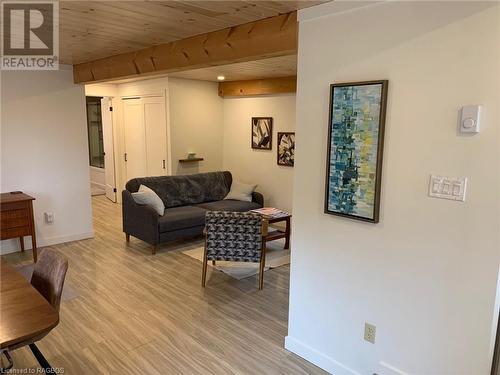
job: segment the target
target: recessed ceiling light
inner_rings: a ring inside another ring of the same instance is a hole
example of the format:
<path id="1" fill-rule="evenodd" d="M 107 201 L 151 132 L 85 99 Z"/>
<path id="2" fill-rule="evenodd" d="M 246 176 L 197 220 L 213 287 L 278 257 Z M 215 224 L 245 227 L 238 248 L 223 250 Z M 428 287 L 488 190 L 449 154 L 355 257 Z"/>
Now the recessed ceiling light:
<path id="1" fill-rule="evenodd" d="M 217 80 L 221 81 L 225 80 L 225 76 L 221 75 L 219 75 L 218 77 L 217 75 Z"/>

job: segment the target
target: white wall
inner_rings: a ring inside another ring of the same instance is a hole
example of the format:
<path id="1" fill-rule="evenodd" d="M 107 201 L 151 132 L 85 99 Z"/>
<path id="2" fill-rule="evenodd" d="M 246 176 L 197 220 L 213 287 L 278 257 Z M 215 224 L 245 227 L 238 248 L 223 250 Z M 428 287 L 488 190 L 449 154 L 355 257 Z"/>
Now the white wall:
<path id="1" fill-rule="evenodd" d="M 292 207 L 293 177 L 294 168 L 277 165 L 277 132 L 293 132 L 295 128 L 295 94 L 269 96 L 241 98 L 228 98 L 223 100 L 224 124 L 224 138 L 223 169 L 231 171 L 234 179 L 247 183 L 258 184 L 257 191 L 263 192 L 266 206 L 272 206 L 291 211 Z M 273 117 L 273 128 L 272 151 L 251 149 L 251 117 Z"/>
<path id="2" fill-rule="evenodd" d="M 172 142 L 172 158 L 173 174 L 187 174 L 221 170 L 223 165 L 222 158 L 223 115 L 223 100 L 218 95 L 218 83 L 203 81 L 174 78 L 169 78 L 169 113 Z M 200 162 L 181 164 L 177 160 L 186 158 L 189 152 L 196 152 L 198 157 L 203 157 L 204 161 Z"/>
<path id="3" fill-rule="evenodd" d="M 85 94 L 86 96 L 107 97 L 113 97 L 118 95 L 118 85 L 114 84 L 98 83 L 94 84 L 91 84 L 85 85 Z"/>
<path id="4" fill-rule="evenodd" d="M 174 78 L 159 78 L 119 84 L 115 87 L 119 90 L 113 102 L 118 143 L 117 147 L 118 155 L 123 155 L 124 140 L 121 119 L 120 96 L 129 96 L 167 93 L 167 102 L 168 124 L 171 148 L 170 152 L 172 174 L 187 174 L 230 169 L 234 178 L 245 182 L 258 184 L 258 190 L 264 193 L 267 205 L 272 205 L 288 210 L 292 209 L 293 168 L 278 166 L 276 159 L 277 131 L 295 131 L 295 95 L 282 95 L 246 98 L 233 98 L 223 99 L 218 96 L 218 83 L 204 81 Z M 273 127 L 273 151 L 261 151 L 250 149 L 250 120 L 256 116 L 272 116 L 274 120 Z M 196 152 L 197 156 L 205 158 L 202 162 L 181 164 L 177 161 L 187 157 L 188 152 Z M 95 95 L 102 95 L 110 91 L 110 87 L 94 87 L 90 85 L 86 91 Z M 117 157 L 118 175 L 125 176 L 123 157 Z M 116 185 L 123 187 L 127 180 L 123 177 L 120 182 Z"/>
<path id="5" fill-rule="evenodd" d="M 289 329 L 286 347 L 336 374 L 397 374 L 380 361 L 408 374 L 489 374 L 496 322 L 495 301 L 500 249 L 500 167 L 499 103 L 500 99 L 500 7 L 499 3 L 433 2 L 389 2 L 335 15 L 335 8 L 344 4 L 334 2 L 300 12 L 297 109 L 297 148 L 296 152 Z M 323 214 L 328 113 L 329 83 L 361 81 L 388 78 L 389 85 L 380 223 L 375 225 Z M 466 203 L 427 198 L 430 173 L 469 177 L 469 190 Z M 483 104 L 481 133 L 470 137 L 457 135 L 457 109 L 466 104 Z M 377 325 L 377 336 L 375 345 L 363 341 L 364 321 Z"/>
<path id="6" fill-rule="evenodd" d="M 34 204 L 37 245 L 44 246 L 93 236 L 91 212 L 85 97 L 83 86 L 73 84 L 72 67 L 60 66 L 62 70 L 56 71 L 1 71 L 1 192 L 20 190 L 36 198 Z M 2 253 L 20 249 L 18 240 L 2 241 Z M 45 224 L 43 214 L 48 211 L 53 212 L 55 220 L 54 224 Z M 31 248 L 31 241 L 26 238 L 26 245 Z"/>
<path id="7" fill-rule="evenodd" d="M 120 192 L 127 181 L 123 156 L 125 144 L 121 109 L 121 96 L 165 95 L 167 107 L 167 129 L 171 144 L 167 146 L 172 174 L 187 174 L 220 170 L 222 169 L 223 100 L 218 96 L 218 87 L 216 83 L 203 81 L 162 77 L 162 78 L 142 80 L 117 84 L 95 84 L 86 86 L 86 95 L 103 96 L 112 96 L 114 112 L 113 116 L 115 136 L 115 163 L 117 171 L 117 187 Z M 187 152 L 196 152 L 199 157 L 203 157 L 204 161 L 182 165 L 177 161 L 187 157 Z"/>
<path id="8" fill-rule="evenodd" d="M 99 96 L 112 98 L 113 114 L 113 139 L 114 149 L 115 171 L 116 185 L 118 193 L 116 194 L 118 203 L 121 203 L 121 192 L 125 187 L 127 181 L 126 174 L 126 168 L 124 160 L 125 144 L 122 109 L 122 97 L 155 95 L 168 97 L 168 78 L 158 78 L 156 79 L 151 79 L 135 81 L 124 83 L 101 83 L 85 85 L 85 92 L 87 96 Z"/>

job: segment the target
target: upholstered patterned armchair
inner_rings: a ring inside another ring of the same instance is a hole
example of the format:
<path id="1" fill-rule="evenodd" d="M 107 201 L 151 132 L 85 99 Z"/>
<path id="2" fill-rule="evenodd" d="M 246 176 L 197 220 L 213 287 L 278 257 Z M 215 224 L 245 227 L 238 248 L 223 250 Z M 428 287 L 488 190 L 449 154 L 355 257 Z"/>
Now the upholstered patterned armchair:
<path id="1" fill-rule="evenodd" d="M 259 289 L 263 289 L 263 277 L 265 262 L 265 242 L 263 236 L 265 236 L 267 230 L 267 226 L 263 225 L 262 215 L 252 212 L 235 212 L 207 211 L 205 221 L 206 225 L 205 230 L 206 239 L 203 263 L 202 278 L 202 286 L 206 286 L 206 278 L 207 264 L 208 260 L 212 260 L 213 265 L 217 261 L 232 261 L 253 262 L 260 263 L 259 284 Z"/>

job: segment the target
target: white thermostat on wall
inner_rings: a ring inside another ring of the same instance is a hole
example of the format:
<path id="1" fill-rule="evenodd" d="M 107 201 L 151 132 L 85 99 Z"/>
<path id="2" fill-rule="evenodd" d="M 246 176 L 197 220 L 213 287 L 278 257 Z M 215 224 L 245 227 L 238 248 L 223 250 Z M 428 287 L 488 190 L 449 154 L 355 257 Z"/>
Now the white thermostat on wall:
<path id="1" fill-rule="evenodd" d="M 468 106 L 463 106 L 460 112 L 460 133 L 479 133 L 480 123 L 480 118 L 481 106 L 477 105 L 466 105 Z"/>

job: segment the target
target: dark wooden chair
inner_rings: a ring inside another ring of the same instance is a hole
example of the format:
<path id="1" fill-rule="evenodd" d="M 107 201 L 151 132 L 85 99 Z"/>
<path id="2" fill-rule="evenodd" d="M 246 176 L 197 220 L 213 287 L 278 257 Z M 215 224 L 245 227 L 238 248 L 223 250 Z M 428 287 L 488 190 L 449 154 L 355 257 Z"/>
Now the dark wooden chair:
<path id="1" fill-rule="evenodd" d="M 31 281 L 32 286 L 49 302 L 56 311 L 59 311 L 63 287 L 68 266 L 68 262 L 65 256 L 58 252 L 50 248 L 46 248 L 39 253 L 37 263 L 35 263 Z M 3 353 L 9 362 L 11 368 L 13 364 L 9 352 L 24 346 L 29 346 L 32 352 L 47 374 L 52 370 L 50 365 L 34 343 L 40 340 L 48 334 L 48 332 L 37 337 L 33 337 L 26 341 L 19 343 L 5 351 Z"/>
<path id="2" fill-rule="evenodd" d="M 65 256 L 60 253 L 50 248 L 46 248 L 41 252 L 35 265 L 31 280 L 31 283 L 46 300 L 58 311 L 59 311 L 63 287 L 68 266 L 68 262 Z"/>
<path id="3" fill-rule="evenodd" d="M 263 289 L 263 281 L 265 262 L 265 236 L 267 233 L 267 221 L 262 221 L 262 215 L 252 212 L 234 212 L 210 211 L 206 213 L 205 242 L 202 275 L 202 286 L 205 287 L 206 283 L 207 264 L 210 259 L 213 265 L 217 261 L 253 262 L 260 263 L 259 278 L 259 290 Z"/>

